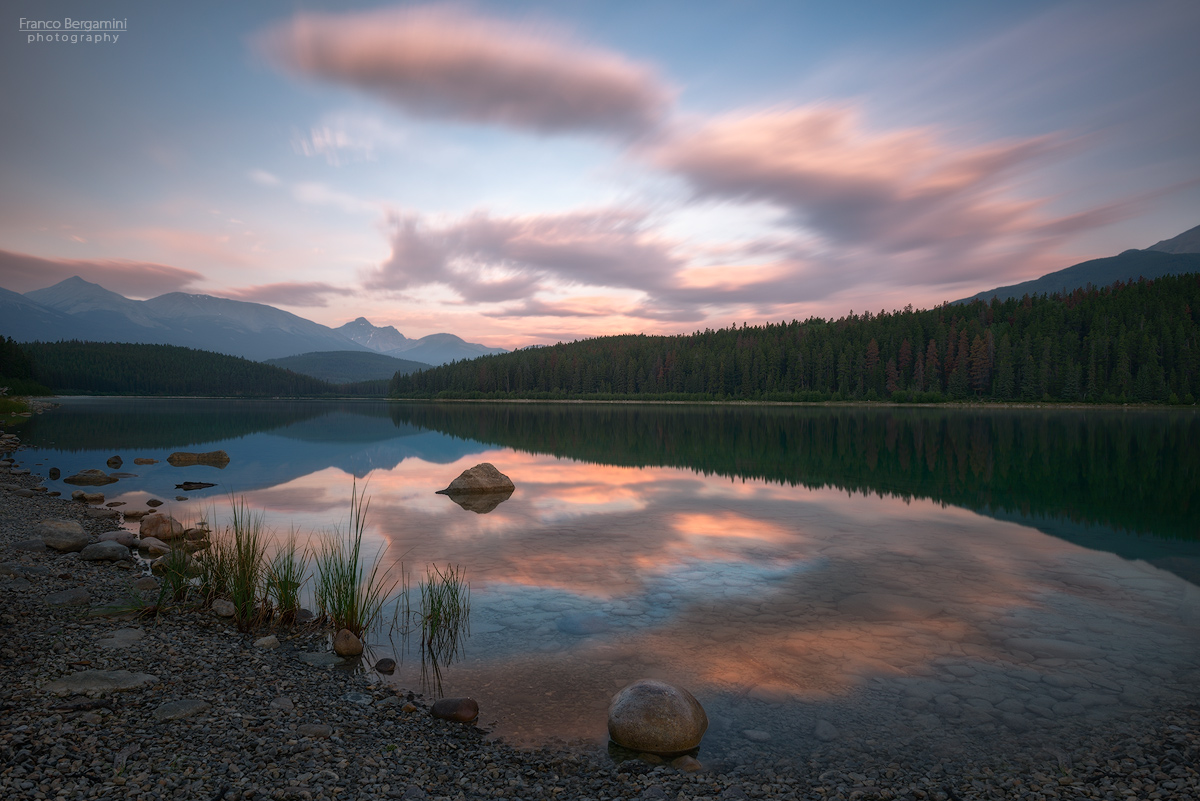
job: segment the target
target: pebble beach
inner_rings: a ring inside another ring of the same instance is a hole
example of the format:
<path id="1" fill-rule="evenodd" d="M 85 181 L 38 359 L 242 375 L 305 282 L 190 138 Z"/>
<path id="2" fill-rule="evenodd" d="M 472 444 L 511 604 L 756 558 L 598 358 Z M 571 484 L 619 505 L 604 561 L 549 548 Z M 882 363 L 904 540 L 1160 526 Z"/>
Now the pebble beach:
<path id="1" fill-rule="evenodd" d="M 0 650 L 0 799 L 239 799 L 243 798 L 450 799 L 835 799 L 1200 799 L 1200 708 L 1194 704 L 1146 711 L 1061 748 L 1049 748 L 1016 759 L 978 745 L 951 755 L 920 749 L 900 752 L 883 744 L 841 740 L 780 764 L 711 764 L 693 772 L 636 758 L 618 763 L 599 747 L 519 749 L 489 737 L 485 728 L 432 718 L 427 712 L 434 699 L 383 682 L 366 661 L 336 659 L 330 652 L 328 631 L 280 628 L 244 634 L 206 608 L 173 608 L 153 618 L 112 611 L 151 581 L 133 561 L 93 562 L 48 548 L 38 540 L 41 520 L 77 521 L 92 540 L 118 527 L 85 504 L 39 491 L 42 479 L 23 465 L 20 447 L 3 446 L 10 456 L 0 473 L 0 624 L 5 632 Z"/>

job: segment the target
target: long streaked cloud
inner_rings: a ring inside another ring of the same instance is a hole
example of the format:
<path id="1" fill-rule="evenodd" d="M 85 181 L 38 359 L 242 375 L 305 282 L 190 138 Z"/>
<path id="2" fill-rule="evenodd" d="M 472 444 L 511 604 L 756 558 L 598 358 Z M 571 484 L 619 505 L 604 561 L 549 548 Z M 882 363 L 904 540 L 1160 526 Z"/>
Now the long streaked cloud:
<path id="1" fill-rule="evenodd" d="M 356 294 L 354 289 L 338 287 L 322 282 L 280 282 L 226 290 L 216 293 L 221 296 L 237 300 L 305 307 L 327 307 L 330 296 L 344 296 Z"/>
<path id="2" fill-rule="evenodd" d="M 673 94 L 653 69 L 616 53 L 582 43 L 562 31 L 488 17 L 456 8 L 431 6 L 333 15 L 302 12 L 260 34 L 257 45 L 271 63 L 295 75 L 351 86 L 419 115 L 471 122 L 498 124 L 543 133 L 574 131 L 634 133 L 652 129 L 667 115 Z"/>
<path id="3" fill-rule="evenodd" d="M 204 276 L 195 271 L 149 262 L 107 259 L 58 259 L 0 250 L 0 275 L 4 288 L 18 292 L 25 292 L 46 287 L 76 275 L 127 297 L 147 298 L 170 292 L 183 290 L 193 283 L 203 280 Z"/>
<path id="4" fill-rule="evenodd" d="M 808 227 L 839 247 L 864 247 L 890 254 L 961 246 L 1029 232 L 1043 224 L 1034 201 L 1014 198 L 1008 190 L 1009 179 L 1047 156 L 1058 143 L 1045 137 L 966 148 L 947 146 L 932 130 L 911 128 L 872 133 L 862 125 L 859 111 L 849 106 L 812 106 L 727 115 L 676 132 L 648 153 L 652 162 L 683 177 L 698 197 L 773 203 L 787 211 L 798 225 Z"/>

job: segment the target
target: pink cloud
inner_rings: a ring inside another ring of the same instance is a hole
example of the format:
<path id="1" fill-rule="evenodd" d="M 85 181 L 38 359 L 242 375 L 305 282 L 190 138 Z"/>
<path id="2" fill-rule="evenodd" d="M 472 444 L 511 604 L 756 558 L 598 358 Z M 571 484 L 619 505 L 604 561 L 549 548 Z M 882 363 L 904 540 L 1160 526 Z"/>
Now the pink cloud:
<path id="1" fill-rule="evenodd" d="M 0 250 L 0 274 L 3 278 L 5 288 L 18 292 L 25 292 L 46 287 L 76 275 L 127 297 L 146 298 L 183 289 L 204 277 L 198 272 L 155 263 L 126 260 L 96 259 L 62 259 L 46 258 Z"/>
<path id="2" fill-rule="evenodd" d="M 571 131 L 638 132 L 655 126 L 667 114 L 672 95 L 653 70 L 621 55 L 584 44 L 557 30 L 481 16 L 456 8 L 422 7 L 342 14 L 300 13 L 260 34 L 258 45 L 270 62 L 293 74 L 351 86 L 382 98 L 410 112 L 442 118 L 498 124 L 545 133 Z"/>
<path id="3" fill-rule="evenodd" d="M 650 155 L 655 163 L 684 177 L 700 197 L 771 202 L 790 212 L 798 223 L 815 229 L 828 240 L 842 245 L 867 246 L 882 253 L 899 253 L 946 246 L 957 247 L 998 237 L 1018 235 L 1045 222 L 1036 214 L 1037 202 L 1013 199 L 1007 191 L 1010 177 L 1048 155 L 1058 144 L 1045 137 L 958 150 L 944 143 L 929 129 L 907 129 L 878 133 L 866 131 L 851 107 L 811 106 L 721 117 L 679 132 L 660 143 Z"/>
<path id="4" fill-rule="evenodd" d="M 482 211 L 447 225 L 433 226 L 414 216 L 395 217 L 391 258 L 366 276 L 365 287 L 372 289 L 406 289 L 439 283 L 453 290 L 468 302 L 503 301 L 530 297 L 552 280 L 560 284 L 646 289 L 667 287 L 680 262 L 671 252 L 673 245 L 648 233 L 644 215 L 618 208 L 553 215 L 494 217 Z"/>
<path id="5" fill-rule="evenodd" d="M 328 305 L 328 295 L 353 295 L 355 290 L 337 287 L 321 282 L 283 282 L 278 283 L 252 286 L 239 289 L 231 289 L 220 292 L 221 296 L 237 300 L 305 307 L 322 307 Z"/>

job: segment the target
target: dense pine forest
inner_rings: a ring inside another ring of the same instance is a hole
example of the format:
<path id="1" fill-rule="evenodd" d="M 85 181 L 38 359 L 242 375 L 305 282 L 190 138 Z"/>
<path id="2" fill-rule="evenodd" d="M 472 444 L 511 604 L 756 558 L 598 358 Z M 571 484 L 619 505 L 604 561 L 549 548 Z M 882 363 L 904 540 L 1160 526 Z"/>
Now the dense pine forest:
<path id="1" fill-rule="evenodd" d="M 0 386 L 7 390 L 0 395 L 49 395 L 51 390 L 34 380 L 34 372 L 33 361 L 21 346 L 12 339 L 0 336 Z"/>
<path id="2" fill-rule="evenodd" d="M 30 359 L 34 378 L 59 394 L 162 395 L 240 397 L 291 397 L 338 394 L 338 387 L 314 378 L 242 358 L 170 345 L 84 342 L 71 341 L 52 343 L 28 343 L 20 346 Z"/>
<path id="3" fill-rule="evenodd" d="M 398 398 L 470 398 L 742 400 L 791 401 L 885 400 L 927 402 L 954 400 L 1175 403 L 1194 404 L 1200 388 L 1200 275 L 1192 274 L 1075 290 L 1070 294 L 942 305 L 933 309 L 854 314 L 832 321 L 818 319 L 705 331 L 683 336 L 621 335 L 519 350 L 393 377 L 388 394 Z"/>

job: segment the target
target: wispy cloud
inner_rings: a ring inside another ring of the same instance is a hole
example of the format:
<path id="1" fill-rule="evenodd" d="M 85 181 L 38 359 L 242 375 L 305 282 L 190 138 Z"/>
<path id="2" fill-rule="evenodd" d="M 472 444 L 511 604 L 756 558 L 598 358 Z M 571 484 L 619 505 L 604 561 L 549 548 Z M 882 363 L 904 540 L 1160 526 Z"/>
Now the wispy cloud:
<path id="1" fill-rule="evenodd" d="M 220 291 L 215 294 L 231 299 L 289 306 L 308 307 L 327 307 L 330 296 L 344 296 L 356 294 L 354 289 L 338 287 L 322 282 L 281 282 Z"/>
<path id="2" fill-rule="evenodd" d="M 589 45 L 560 30 L 531 23 L 520 24 L 451 7 L 431 6 L 334 15 L 302 12 L 259 35 L 258 46 L 271 62 L 292 74 L 355 87 L 415 114 L 471 122 L 498 124 L 543 133 L 578 131 L 630 133 L 652 128 L 666 116 L 673 94 L 653 69 L 617 53 Z"/>
<path id="3" fill-rule="evenodd" d="M 203 280 L 204 276 L 197 272 L 155 263 L 126 260 L 94 259 L 64 259 L 46 258 L 0 250 L 0 271 L 4 288 L 18 292 L 25 292 L 46 287 L 76 275 L 127 297 L 146 298 L 187 288 L 192 283 Z"/>
<path id="4" fill-rule="evenodd" d="M 293 137 L 293 150 L 300 155 L 323 158 L 330 166 L 341 166 L 353 163 L 377 161 L 381 151 L 398 150 L 408 144 L 408 137 L 404 132 L 389 125 L 377 117 L 357 114 L 336 114 L 328 116 L 305 133 L 297 131 Z"/>

